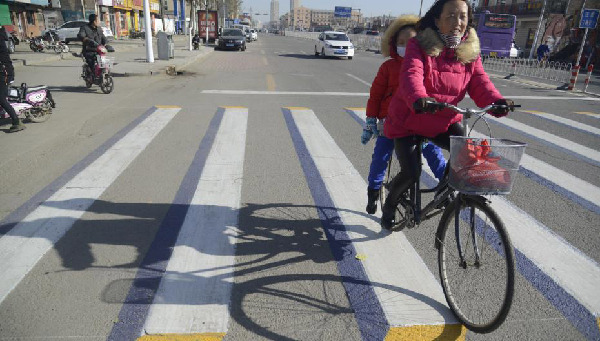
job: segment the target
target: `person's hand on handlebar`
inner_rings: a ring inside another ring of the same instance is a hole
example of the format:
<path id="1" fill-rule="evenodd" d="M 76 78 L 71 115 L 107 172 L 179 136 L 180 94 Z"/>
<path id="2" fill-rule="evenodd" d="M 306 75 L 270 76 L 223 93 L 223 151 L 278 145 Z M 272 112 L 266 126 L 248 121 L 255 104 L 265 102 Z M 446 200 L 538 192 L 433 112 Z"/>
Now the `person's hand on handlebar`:
<path id="1" fill-rule="evenodd" d="M 493 103 L 495 105 L 502 106 L 500 107 L 495 108 L 490 112 L 493 116 L 498 117 L 503 117 L 507 115 L 508 115 L 509 111 L 514 111 L 514 107 L 515 107 L 514 101 L 513 101 L 509 99 L 500 99 Z"/>
<path id="2" fill-rule="evenodd" d="M 432 113 L 441 107 L 440 106 L 440 105 L 434 98 L 430 97 L 424 97 L 419 99 L 413 103 L 413 108 L 417 114 L 426 113 Z"/>

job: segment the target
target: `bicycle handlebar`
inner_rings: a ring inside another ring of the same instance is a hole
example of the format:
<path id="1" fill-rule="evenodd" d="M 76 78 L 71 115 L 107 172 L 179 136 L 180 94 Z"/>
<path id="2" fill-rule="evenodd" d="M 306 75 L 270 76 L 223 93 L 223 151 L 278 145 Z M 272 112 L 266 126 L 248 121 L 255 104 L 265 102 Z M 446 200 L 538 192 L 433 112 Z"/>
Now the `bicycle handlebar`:
<path id="1" fill-rule="evenodd" d="M 447 108 L 461 114 L 466 115 L 469 117 L 474 114 L 478 115 L 479 114 L 484 114 L 492 110 L 497 109 L 511 109 L 504 105 L 500 105 L 492 104 L 480 109 L 474 109 L 470 108 L 464 109 L 448 103 L 436 102 L 427 102 L 427 104 L 431 106 L 436 108 L 436 110 L 439 110 Z M 514 105 L 510 108 L 520 108 L 522 105 Z"/>

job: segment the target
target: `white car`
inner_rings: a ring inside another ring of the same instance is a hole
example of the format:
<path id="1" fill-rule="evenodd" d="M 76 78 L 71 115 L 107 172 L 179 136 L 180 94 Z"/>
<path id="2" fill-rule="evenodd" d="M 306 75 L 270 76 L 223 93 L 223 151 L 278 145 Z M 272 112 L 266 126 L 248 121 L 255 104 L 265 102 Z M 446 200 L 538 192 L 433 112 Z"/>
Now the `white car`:
<path id="1" fill-rule="evenodd" d="M 324 57 L 328 56 L 339 57 L 347 57 L 348 59 L 352 59 L 354 55 L 354 47 L 348 36 L 342 32 L 327 31 L 320 34 L 318 39 L 315 44 L 315 57 L 320 55 Z"/>
<path id="2" fill-rule="evenodd" d="M 81 27 L 87 25 L 89 21 L 79 20 L 74 21 L 70 21 L 65 23 L 54 30 L 57 34 L 61 41 L 68 43 L 72 41 L 79 41 L 77 36 Z M 110 27 L 109 29 L 104 22 L 100 22 L 100 25 L 107 40 L 115 39 Z"/>
<path id="3" fill-rule="evenodd" d="M 256 30 L 255 29 L 251 29 L 250 32 L 251 36 L 251 40 L 256 41 L 258 38 L 258 34 Z"/>

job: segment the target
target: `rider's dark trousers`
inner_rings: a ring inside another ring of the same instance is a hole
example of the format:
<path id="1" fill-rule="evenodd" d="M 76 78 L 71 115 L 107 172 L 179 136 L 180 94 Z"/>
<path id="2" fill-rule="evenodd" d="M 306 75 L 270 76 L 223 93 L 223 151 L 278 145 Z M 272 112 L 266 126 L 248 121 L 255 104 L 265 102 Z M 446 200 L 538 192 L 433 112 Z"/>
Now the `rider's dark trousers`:
<path id="1" fill-rule="evenodd" d="M 7 99 L 8 95 L 8 78 L 6 73 L 0 71 L 0 106 L 8 113 L 12 120 L 12 123 L 15 124 L 18 122 L 17 114 L 13 108 L 9 103 Z"/>
<path id="2" fill-rule="evenodd" d="M 419 152 L 418 143 L 422 143 L 422 138 L 418 136 L 408 136 L 394 139 L 395 151 L 400 164 L 400 172 L 394 178 L 391 184 L 389 193 L 383 208 L 383 212 L 391 212 L 395 209 L 401 194 L 407 191 L 419 179 L 421 172 L 421 156 Z M 429 139 L 433 143 L 444 149 L 449 150 L 450 144 L 450 136 L 464 136 L 464 130 L 461 123 L 455 123 L 450 126 L 447 132 L 441 134 Z"/>

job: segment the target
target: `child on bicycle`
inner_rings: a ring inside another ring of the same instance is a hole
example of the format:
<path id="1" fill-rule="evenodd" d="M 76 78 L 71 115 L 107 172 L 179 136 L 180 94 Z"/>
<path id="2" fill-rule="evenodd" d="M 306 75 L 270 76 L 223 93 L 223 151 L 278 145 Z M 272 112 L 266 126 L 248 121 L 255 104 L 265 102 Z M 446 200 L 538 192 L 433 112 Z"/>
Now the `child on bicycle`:
<path id="1" fill-rule="evenodd" d="M 377 202 L 387 166 L 394 149 L 394 142 L 383 135 L 383 124 L 388 112 L 388 106 L 399 83 L 399 76 L 407 41 L 416 35 L 415 26 L 419 18 L 411 15 L 404 15 L 395 20 L 386 31 L 381 41 L 381 47 L 382 55 L 390 58 L 380 66 L 378 73 L 372 84 L 366 112 L 366 128 L 362 131 L 361 142 L 365 145 L 372 137 L 377 137 L 372 158 L 368 180 L 368 201 L 366 209 L 367 213 L 374 214 L 377 209 Z M 423 149 L 423 154 L 437 179 L 441 179 L 444 173 L 446 162 L 441 149 L 433 144 L 427 143 Z"/>

